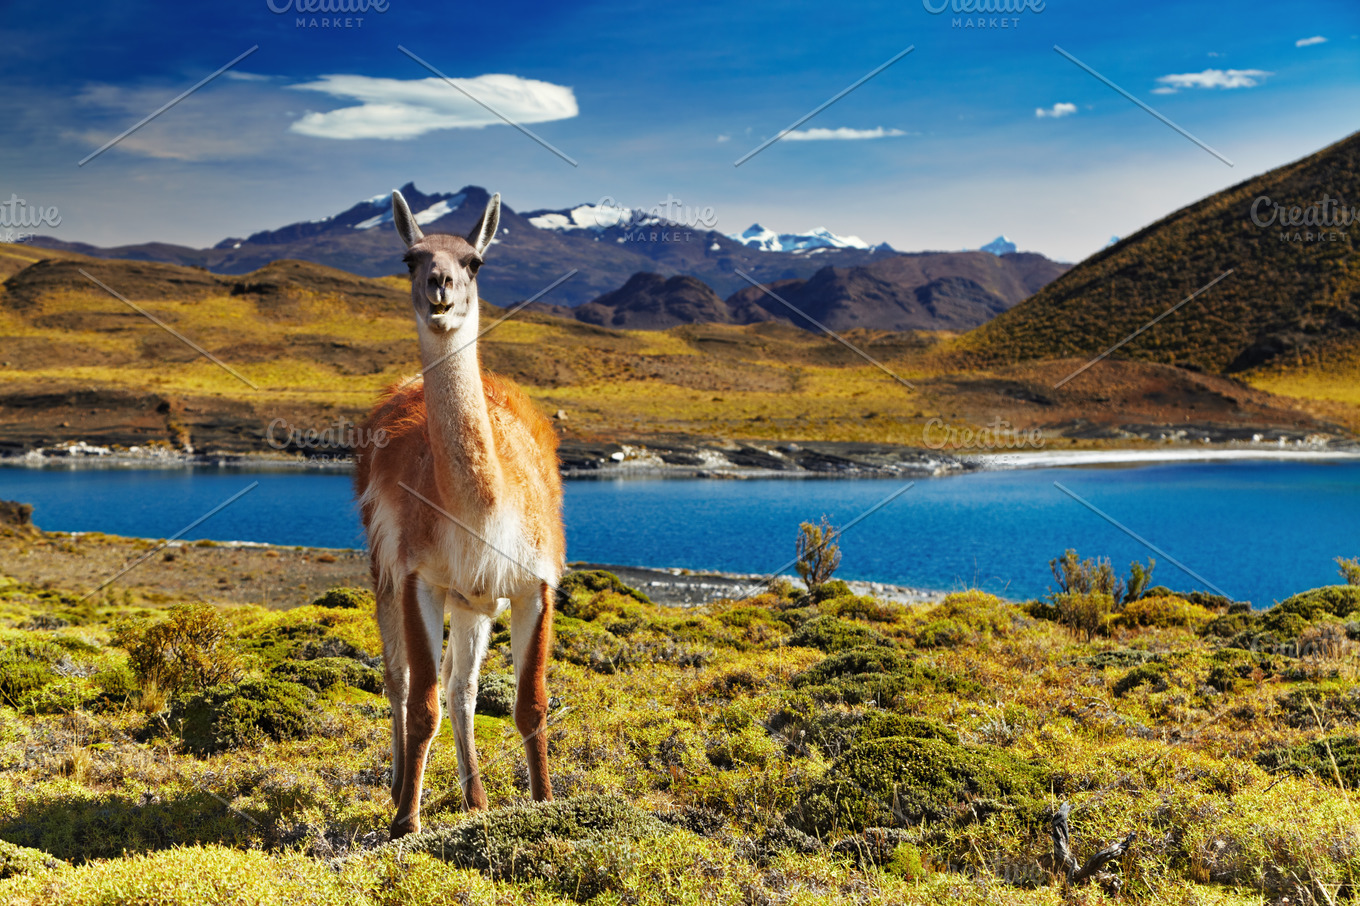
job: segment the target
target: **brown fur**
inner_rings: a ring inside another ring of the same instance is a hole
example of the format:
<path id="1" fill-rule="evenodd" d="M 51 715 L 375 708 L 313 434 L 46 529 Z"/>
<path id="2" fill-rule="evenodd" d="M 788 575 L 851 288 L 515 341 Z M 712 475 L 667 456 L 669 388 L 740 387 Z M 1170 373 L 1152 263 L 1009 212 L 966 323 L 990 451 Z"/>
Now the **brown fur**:
<path id="1" fill-rule="evenodd" d="M 369 543 L 384 649 L 386 690 L 393 709 L 393 838 L 418 830 L 422 778 L 428 750 L 440 724 L 438 651 L 443 650 L 443 677 L 458 750 L 463 799 L 470 809 L 487 807 L 471 731 L 471 701 L 475 699 L 477 675 L 498 598 L 510 598 L 517 681 L 515 722 L 523 737 L 534 799 L 552 799 L 545 734 L 548 699 L 544 677 L 551 644 L 553 588 L 565 559 L 557 436 L 551 424 L 512 381 L 483 371 L 472 344 L 453 337 L 475 336 L 477 305 L 473 275 L 496 224 L 474 230 L 477 248 L 458 237 L 419 234 L 401 200 L 409 229 L 397 228 L 409 245 L 413 303 L 421 336 L 424 377 L 390 387 L 358 433 L 355 481 Z M 462 305 L 469 313 L 456 327 L 430 328 L 428 319 L 462 316 Z M 450 639 L 442 643 L 442 617 L 449 617 Z M 504 552 L 495 542 L 515 547 Z"/>

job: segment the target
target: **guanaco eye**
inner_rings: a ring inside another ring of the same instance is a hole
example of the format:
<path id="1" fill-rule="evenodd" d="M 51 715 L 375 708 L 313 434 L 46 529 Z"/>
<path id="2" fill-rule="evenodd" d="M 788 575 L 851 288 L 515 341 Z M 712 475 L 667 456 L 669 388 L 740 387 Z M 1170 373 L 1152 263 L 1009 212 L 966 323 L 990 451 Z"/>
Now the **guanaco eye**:
<path id="1" fill-rule="evenodd" d="M 471 275 L 475 276 L 482 263 L 479 259 L 474 258 L 469 260 L 467 266 Z"/>

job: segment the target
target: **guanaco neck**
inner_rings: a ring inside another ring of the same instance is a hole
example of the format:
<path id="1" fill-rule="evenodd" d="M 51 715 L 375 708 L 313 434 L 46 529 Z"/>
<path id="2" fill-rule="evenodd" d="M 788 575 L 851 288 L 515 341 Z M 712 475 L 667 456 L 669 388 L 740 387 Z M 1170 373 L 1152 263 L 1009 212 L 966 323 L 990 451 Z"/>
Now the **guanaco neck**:
<path id="1" fill-rule="evenodd" d="M 438 334 L 423 328 L 419 330 L 428 434 L 437 487 L 447 503 L 471 502 L 483 509 L 490 509 L 495 503 L 497 489 L 501 483 L 501 467 L 494 443 L 477 348 L 478 320 L 475 304 L 457 330 Z"/>

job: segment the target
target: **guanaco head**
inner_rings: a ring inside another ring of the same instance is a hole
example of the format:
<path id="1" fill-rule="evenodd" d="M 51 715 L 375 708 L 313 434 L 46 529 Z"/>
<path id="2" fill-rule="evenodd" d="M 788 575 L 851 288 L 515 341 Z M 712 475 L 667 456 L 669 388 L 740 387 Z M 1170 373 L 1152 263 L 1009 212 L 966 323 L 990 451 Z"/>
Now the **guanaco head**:
<path id="1" fill-rule="evenodd" d="M 424 235 L 399 191 L 393 191 L 392 196 L 394 226 L 408 249 L 404 258 L 412 278 L 412 301 L 418 323 L 437 333 L 457 330 L 468 318 L 470 313 L 475 316 L 478 299 L 476 275 L 498 227 L 500 211 L 500 195 L 492 196 L 481 218 L 466 238 L 445 234 Z"/>

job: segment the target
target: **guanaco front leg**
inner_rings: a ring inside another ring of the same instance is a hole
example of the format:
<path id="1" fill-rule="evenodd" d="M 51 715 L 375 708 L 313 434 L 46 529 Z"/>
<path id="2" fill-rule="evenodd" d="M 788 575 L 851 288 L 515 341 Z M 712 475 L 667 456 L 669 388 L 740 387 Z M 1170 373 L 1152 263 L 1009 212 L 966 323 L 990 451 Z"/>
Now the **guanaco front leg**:
<path id="1" fill-rule="evenodd" d="M 409 684 L 406 702 L 404 736 L 397 806 L 390 833 L 392 839 L 420 831 L 420 804 L 424 770 L 429 747 L 438 730 L 440 720 L 438 663 L 443 640 L 444 592 L 432 590 L 421 581 L 407 581 L 402 598 L 403 636 L 406 646 Z"/>
<path id="2" fill-rule="evenodd" d="M 553 798 L 547 758 L 546 720 L 548 708 L 548 699 L 545 679 L 547 662 L 551 646 L 551 631 L 553 608 L 553 590 L 544 582 L 535 593 L 512 600 L 511 629 L 516 688 L 515 722 L 524 742 L 532 796 L 535 801 L 545 801 Z"/>
<path id="3" fill-rule="evenodd" d="M 456 744 L 460 784 L 465 807 L 474 810 L 487 808 L 487 799 L 480 776 L 474 733 L 474 717 L 480 669 L 490 636 L 491 618 L 458 605 L 462 599 L 455 594 L 450 612 L 450 632 L 444 660 L 445 697 Z"/>

